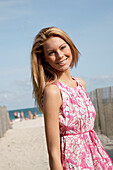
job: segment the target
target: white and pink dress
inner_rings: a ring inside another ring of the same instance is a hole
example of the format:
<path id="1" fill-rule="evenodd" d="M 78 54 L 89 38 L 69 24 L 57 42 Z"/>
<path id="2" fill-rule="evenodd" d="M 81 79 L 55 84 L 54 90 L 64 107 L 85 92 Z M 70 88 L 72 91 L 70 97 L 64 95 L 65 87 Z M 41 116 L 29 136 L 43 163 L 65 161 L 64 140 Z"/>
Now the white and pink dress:
<path id="1" fill-rule="evenodd" d="M 71 88 L 64 84 L 60 82 L 55 83 L 59 88 L 62 96 L 63 102 L 61 109 L 60 107 L 59 116 L 60 135 L 61 143 L 61 156 L 63 168 L 63 170 L 113 170 L 113 163 L 111 159 L 104 149 L 94 130 L 93 131 L 95 116 L 96 115 L 94 107 L 90 99 L 81 84 L 78 79 L 73 77 L 77 82 L 78 86 L 74 88 Z"/>

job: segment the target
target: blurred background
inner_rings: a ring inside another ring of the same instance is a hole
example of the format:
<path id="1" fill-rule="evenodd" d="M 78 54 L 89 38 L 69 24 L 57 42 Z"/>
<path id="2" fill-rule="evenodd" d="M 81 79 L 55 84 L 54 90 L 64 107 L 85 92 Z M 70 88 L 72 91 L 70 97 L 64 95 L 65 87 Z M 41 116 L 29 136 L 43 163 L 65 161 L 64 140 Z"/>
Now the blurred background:
<path id="1" fill-rule="evenodd" d="M 34 107 L 34 100 L 32 96 L 32 89 L 30 67 L 30 54 L 33 42 L 35 36 L 42 28 L 50 26 L 55 26 L 60 28 L 64 30 L 71 38 L 79 50 L 81 54 L 76 70 L 74 67 L 71 71 L 71 74 L 74 76 L 80 77 L 85 80 L 87 87 L 87 92 L 93 91 L 97 88 L 102 88 L 106 87 L 113 86 L 113 0 L 97 0 L 93 1 L 89 0 L 69 0 L 71 1 L 63 0 L 56 0 L 58 1 L 50 0 L 0 0 L 0 105 L 6 105 L 8 110 Z"/>

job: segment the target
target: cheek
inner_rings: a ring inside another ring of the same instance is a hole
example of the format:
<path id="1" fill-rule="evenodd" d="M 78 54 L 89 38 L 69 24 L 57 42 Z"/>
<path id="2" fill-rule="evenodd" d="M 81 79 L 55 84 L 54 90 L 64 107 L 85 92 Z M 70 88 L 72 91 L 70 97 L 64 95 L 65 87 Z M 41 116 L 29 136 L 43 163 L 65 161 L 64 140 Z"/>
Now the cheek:
<path id="1" fill-rule="evenodd" d="M 69 56 L 72 55 L 70 47 L 69 46 L 66 50 L 66 52 Z"/>
<path id="2" fill-rule="evenodd" d="M 72 58 L 73 59 L 71 50 L 69 50 L 68 53 L 69 59 L 70 57 L 70 62 L 72 62 Z"/>
<path id="3" fill-rule="evenodd" d="M 50 64 L 54 62 L 55 62 L 55 57 L 53 56 L 49 57 L 49 56 L 45 58 L 45 61 L 49 63 Z"/>
<path id="4" fill-rule="evenodd" d="M 72 54 L 71 50 L 67 50 L 66 56 L 67 55 L 70 59 L 71 61 L 72 59 Z"/>

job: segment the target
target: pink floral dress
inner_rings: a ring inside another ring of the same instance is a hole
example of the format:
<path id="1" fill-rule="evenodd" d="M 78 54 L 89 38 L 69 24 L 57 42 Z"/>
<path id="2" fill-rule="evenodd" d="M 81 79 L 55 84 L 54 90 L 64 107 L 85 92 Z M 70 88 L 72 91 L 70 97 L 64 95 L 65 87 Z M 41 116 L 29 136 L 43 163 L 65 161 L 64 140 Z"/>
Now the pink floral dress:
<path id="1" fill-rule="evenodd" d="M 63 170 L 113 170 L 113 166 L 111 158 L 108 155 L 104 149 L 94 130 L 93 131 L 95 117 L 96 113 L 92 103 L 81 84 L 77 78 L 72 78 L 77 81 L 78 86 L 75 88 L 71 88 L 64 84 L 60 82 L 55 83 L 59 88 L 62 96 L 63 102 L 63 104 L 59 112 L 59 123 L 60 129 L 61 149 L 61 154 L 62 160 Z"/>

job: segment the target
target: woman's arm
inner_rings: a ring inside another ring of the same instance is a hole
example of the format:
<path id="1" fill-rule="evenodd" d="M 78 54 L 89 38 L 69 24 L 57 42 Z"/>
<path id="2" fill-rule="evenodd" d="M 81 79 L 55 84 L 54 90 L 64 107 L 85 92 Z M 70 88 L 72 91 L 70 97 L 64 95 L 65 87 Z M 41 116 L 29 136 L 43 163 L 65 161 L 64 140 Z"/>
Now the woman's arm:
<path id="1" fill-rule="evenodd" d="M 49 159 L 50 169 L 53 170 L 63 170 L 61 162 L 61 158 L 60 143 L 59 123 L 59 109 L 62 103 L 61 94 L 60 96 L 60 91 L 56 85 L 49 85 L 45 88 L 44 93 L 44 103 L 43 107 L 44 117 L 45 125 L 45 129 L 47 144 L 48 151 L 49 155 Z"/>

